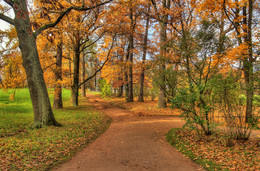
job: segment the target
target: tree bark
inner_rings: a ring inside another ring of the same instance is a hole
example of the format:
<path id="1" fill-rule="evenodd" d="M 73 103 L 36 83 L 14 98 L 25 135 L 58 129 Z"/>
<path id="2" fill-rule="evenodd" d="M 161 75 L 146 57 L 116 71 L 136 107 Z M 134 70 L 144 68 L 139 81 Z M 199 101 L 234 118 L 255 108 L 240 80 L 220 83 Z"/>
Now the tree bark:
<path id="1" fill-rule="evenodd" d="M 85 61 L 85 55 L 83 55 L 82 62 L 82 81 L 86 80 L 85 79 L 85 74 L 86 76 L 85 72 L 86 74 Z M 82 96 L 85 97 L 86 97 L 86 84 L 84 84 L 86 83 L 82 84 L 81 89 L 82 87 Z"/>
<path id="2" fill-rule="evenodd" d="M 61 85 L 62 77 L 62 48 L 63 44 L 62 39 L 62 35 L 60 35 L 60 40 L 57 46 L 56 62 L 55 79 L 55 83 L 56 81 L 54 88 L 54 97 L 53 108 L 59 109 L 57 108 L 63 108 L 62 97 L 62 83 Z M 61 34 L 60 32 L 59 34 Z"/>
<path id="3" fill-rule="evenodd" d="M 75 54 L 73 60 L 73 83 L 71 89 L 71 95 L 72 105 L 74 106 L 78 106 L 78 93 L 79 85 L 78 87 L 79 81 L 79 67 L 80 59 L 79 61 L 80 57 L 80 47 L 78 45 L 80 44 L 77 44 L 75 48 Z"/>
<path id="4" fill-rule="evenodd" d="M 149 25 L 150 17 L 151 16 L 147 15 L 146 24 L 144 39 L 143 50 L 143 56 L 141 69 L 140 82 L 140 92 L 138 100 L 140 102 L 144 102 L 144 88 L 145 72 L 145 67 L 146 55 L 147 51 L 148 35 Z M 148 8 L 148 14 L 150 13 L 150 5 Z"/>
<path id="5" fill-rule="evenodd" d="M 133 10 L 132 3 L 131 1 L 130 8 L 130 12 L 131 26 L 129 42 L 130 47 L 129 62 L 129 93 L 128 102 L 132 102 L 134 101 L 133 90 L 133 57 L 134 41 L 134 27 Z"/>
<path id="6" fill-rule="evenodd" d="M 123 83 L 120 87 L 119 85 L 118 97 L 123 97 Z M 122 80 L 121 78 L 120 80 Z"/>
<path id="7" fill-rule="evenodd" d="M 33 107 L 34 115 L 34 127 L 41 127 L 44 125 L 51 125 L 60 126 L 60 124 L 55 120 L 51 106 L 46 86 L 43 75 L 43 71 L 40 63 L 36 44 L 36 40 L 33 34 L 32 29 L 30 25 L 29 14 L 27 8 L 27 2 L 22 0 L 18 1 L 15 2 L 16 6 L 14 9 L 15 14 L 14 25 L 16 29 L 19 41 L 19 47 L 22 53 L 23 63 L 26 72 L 29 90 Z M 24 14 L 21 17 L 21 11 Z"/>
<path id="8" fill-rule="evenodd" d="M 75 40 L 74 49 L 73 67 L 73 81 L 71 91 L 71 95 L 72 105 L 74 106 L 78 106 L 78 102 L 79 84 L 79 78 L 80 60 L 80 50 L 81 44 L 80 39 L 81 41 L 80 35 L 81 37 L 79 28 L 76 28 L 74 39 Z M 76 18 L 76 23 L 78 23 L 79 24 L 81 20 L 81 16 L 78 14 Z"/>
<path id="9" fill-rule="evenodd" d="M 254 89 L 253 70 L 253 60 L 252 41 L 252 19 L 253 5 L 253 1 L 251 0 L 249 0 L 248 18 L 248 23 L 247 37 L 245 37 L 247 45 L 248 45 L 248 59 L 244 60 L 244 72 L 246 87 L 247 104 L 246 105 L 246 122 L 250 122 L 250 121 L 253 117 L 253 101 Z M 244 9 L 244 16 L 248 16 L 246 15 L 246 9 Z M 246 24 L 245 22 L 244 24 Z"/>
<path id="10" fill-rule="evenodd" d="M 166 32 L 167 26 L 167 19 L 168 15 L 164 15 L 162 18 L 162 21 L 160 21 L 160 57 L 159 71 L 161 75 L 160 76 L 160 82 L 159 80 L 160 85 L 158 97 L 158 106 L 159 108 L 163 108 L 167 107 L 166 102 L 166 96 L 165 89 L 166 91 L 165 81 L 165 77 L 164 75 L 166 67 L 164 60 L 165 55 L 166 51 L 165 42 L 166 44 L 167 36 Z M 168 0 L 168 4 L 166 0 L 163 0 L 163 7 L 165 8 L 169 7 L 170 3 L 170 1 Z"/>
<path id="11" fill-rule="evenodd" d="M 130 42 L 128 45 L 125 61 L 126 65 L 125 74 L 125 82 L 124 80 L 125 86 L 125 98 L 128 103 L 129 101 L 129 89 L 128 74 L 128 69 L 129 71 L 128 66 L 129 68 L 128 64 L 129 60 L 130 48 Z"/>

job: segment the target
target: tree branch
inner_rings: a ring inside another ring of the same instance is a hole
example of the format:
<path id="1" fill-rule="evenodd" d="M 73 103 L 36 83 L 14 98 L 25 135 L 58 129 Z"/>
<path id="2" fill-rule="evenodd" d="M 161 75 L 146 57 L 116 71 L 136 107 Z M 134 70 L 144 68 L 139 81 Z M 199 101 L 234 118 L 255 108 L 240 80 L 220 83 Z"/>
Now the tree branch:
<path id="1" fill-rule="evenodd" d="M 110 0 L 106 1 L 102 3 L 98 4 L 94 6 L 89 7 L 79 6 L 81 7 L 72 6 L 68 8 L 62 12 L 61 11 L 60 15 L 53 23 L 47 24 L 41 27 L 34 32 L 34 37 L 36 38 L 40 33 L 41 35 L 41 32 L 49 28 L 53 28 L 54 27 L 61 21 L 63 17 L 69 13 L 70 11 L 74 9 L 74 10 L 81 11 L 87 11 L 101 6 L 113 1 L 114 0 Z"/>
<path id="2" fill-rule="evenodd" d="M 84 54 L 96 54 L 96 52 L 84 52 Z"/>
<path id="3" fill-rule="evenodd" d="M 91 47 L 93 45 L 102 38 L 105 34 L 105 32 L 103 32 L 96 40 L 87 45 L 82 48 L 80 52 L 82 52 L 89 47 Z"/>
<path id="4" fill-rule="evenodd" d="M 225 14 L 228 19 L 232 24 L 234 27 L 236 31 L 236 32 L 240 34 L 240 32 L 237 27 L 236 25 L 231 19 L 228 14 L 226 7 L 226 0 L 224 0 L 223 3 L 223 9 Z"/>
<path id="5" fill-rule="evenodd" d="M 6 3 L 12 7 L 13 7 L 14 1 L 12 0 L 4 0 Z"/>
<path id="6" fill-rule="evenodd" d="M 101 71 L 106 63 L 108 62 L 109 58 L 109 56 L 113 48 L 114 42 L 115 42 L 113 39 L 113 42 L 107 55 L 107 58 L 100 68 L 96 70 L 94 74 L 89 77 L 82 82 L 78 84 L 78 88 L 79 87 L 91 79 L 97 75 L 97 73 Z"/>
<path id="7" fill-rule="evenodd" d="M 44 68 L 43 67 L 43 72 L 44 72 L 49 68 L 51 68 L 53 70 L 51 67 L 54 65 L 58 64 L 56 63 L 57 62 L 53 63 L 48 66 Z"/>
<path id="8" fill-rule="evenodd" d="M 150 0 L 155 10 L 156 16 L 157 14 L 158 19 L 161 19 L 158 12 L 157 6 L 154 0 Z"/>
<path id="9" fill-rule="evenodd" d="M 34 37 L 36 38 L 40 33 L 41 35 L 41 32 L 49 28 L 54 27 L 61 21 L 61 19 L 73 9 L 73 7 L 70 7 L 65 10 L 66 11 L 61 12 L 59 17 L 57 18 L 55 22 L 48 24 L 45 25 L 41 27 L 34 32 Z"/>
<path id="10" fill-rule="evenodd" d="M 12 25 L 14 25 L 14 20 L 9 17 L 5 15 L 0 13 L 0 19 L 1 19 L 6 22 Z"/>

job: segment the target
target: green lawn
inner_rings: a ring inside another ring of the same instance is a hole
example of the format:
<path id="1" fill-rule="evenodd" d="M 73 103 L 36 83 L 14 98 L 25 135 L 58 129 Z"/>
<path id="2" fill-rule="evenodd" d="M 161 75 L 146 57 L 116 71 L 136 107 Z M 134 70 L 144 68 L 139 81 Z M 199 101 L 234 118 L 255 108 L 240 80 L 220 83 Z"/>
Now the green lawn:
<path id="1" fill-rule="evenodd" d="M 70 90 L 63 90 L 63 100 L 65 108 L 58 110 L 54 110 L 54 114 L 57 121 L 63 125 L 62 127 L 46 127 L 39 129 L 30 129 L 30 125 L 33 121 L 33 112 L 28 89 L 18 89 L 16 93 L 14 102 L 9 100 L 9 95 L 13 91 L 6 92 L 0 91 L 0 170 L 45 170 L 52 167 L 56 164 L 61 162 L 71 157 L 76 151 L 92 141 L 96 138 L 108 128 L 110 122 L 109 118 L 99 113 L 95 112 L 86 99 L 80 99 L 80 105 L 77 107 L 70 107 Z M 53 101 L 52 91 L 50 91 L 50 99 Z"/>
<path id="2" fill-rule="evenodd" d="M 101 95 L 101 92 L 97 91 L 88 91 L 86 92 L 92 94 L 97 95 Z"/>

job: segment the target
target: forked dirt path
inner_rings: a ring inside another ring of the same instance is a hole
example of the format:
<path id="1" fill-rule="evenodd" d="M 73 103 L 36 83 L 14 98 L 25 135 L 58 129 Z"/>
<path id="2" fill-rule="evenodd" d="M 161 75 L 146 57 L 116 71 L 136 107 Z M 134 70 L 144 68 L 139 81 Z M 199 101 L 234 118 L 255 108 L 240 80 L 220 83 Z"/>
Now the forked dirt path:
<path id="1" fill-rule="evenodd" d="M 183 124 L 179 118 L 167 117 L 168 116 L 154 117 L 150 117 L 134 116 L 126 110 L 114 106 L 106 102 L 94 95 L 87 94 L 90 102 L 99 110 L 113 119 L 110 128 L 96 140 L 87 147 L 78 153 L 69 161 L 63 164 L 57 169 L 62 171 L 67 170 L 113 171 L 126 171 L 131 170 L 135 171 L 144 170 L 159 171 L 163 170 L 176 171 L 184 171 L 203 170 L 199 165 L 188 159 L 168 144 L 168 143 L 165 139 L 165 134 L 172 128 L 181 127 Z"/>

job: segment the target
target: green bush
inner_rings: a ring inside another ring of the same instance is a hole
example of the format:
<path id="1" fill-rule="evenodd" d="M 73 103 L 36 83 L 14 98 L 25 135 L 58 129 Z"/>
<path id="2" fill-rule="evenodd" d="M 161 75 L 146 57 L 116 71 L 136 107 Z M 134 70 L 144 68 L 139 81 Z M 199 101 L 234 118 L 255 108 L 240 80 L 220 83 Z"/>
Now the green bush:
<path id="1" fill-rule="evenodd" d="M 98 85 L 101 92 L 101 97 L 111 97 L 112 95 L 112 88 L 110 84 L 107 84 L 105 79 L 101 79 L 99 80 L 98 81 Z"/>
<path id="2" fill-rule="evenodd" d="M 99 79 L 98 82 L 98 86 L 100 91 L 102 91 L 103 88 L 106 83 L 106 80 L 102 79 Z"/>
<path id="3" fill-rule="evenodd" d="M 111 97 L 112 96 L 111 85 L 109 84 L 105 84 L 102 89 L 101 92 L 101 96 L 104 97 Z"/>
<path id="4" fill-rule="evenodd" d="M 253 100 L 253 105 L 260 106 L 260 95 L 254 95 Z M 240 102 L 242 105 L 246 105 L 246 99 L 247 99 L 245 94 L 240 94 L 239 97 Z"/>

